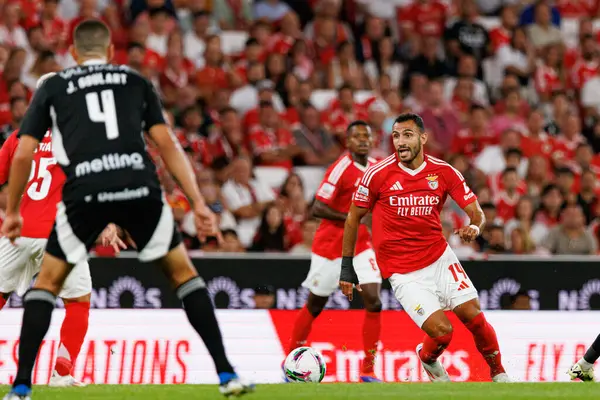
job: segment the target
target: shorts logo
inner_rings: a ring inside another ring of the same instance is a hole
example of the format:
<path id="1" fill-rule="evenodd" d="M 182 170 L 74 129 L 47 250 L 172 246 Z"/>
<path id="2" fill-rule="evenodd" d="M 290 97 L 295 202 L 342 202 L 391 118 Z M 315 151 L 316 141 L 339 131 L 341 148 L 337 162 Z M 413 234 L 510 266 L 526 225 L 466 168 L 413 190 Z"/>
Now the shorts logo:
<path id="1" fill-rule="evenodd" d="M 435 190 L 438 188 L 439 184 L 438 179 L 438 175 L 428 175 L 426 178 L 428 182 L 430 189 Z"/>
<path id="2" fill-rule="evenodd" d="M 414 310 L 418 315 L 423 316 L 424 314 L 424 310 L 420 304 L 418 305 L 414 308 Z"/>
<path id="3" fill-rule="evenodd" d="M 461 281 L 461 282 L 457 290 L 458 291 L 460 291 L 466 289 L 470 287 L 468 283 L 465 281 Z"/>

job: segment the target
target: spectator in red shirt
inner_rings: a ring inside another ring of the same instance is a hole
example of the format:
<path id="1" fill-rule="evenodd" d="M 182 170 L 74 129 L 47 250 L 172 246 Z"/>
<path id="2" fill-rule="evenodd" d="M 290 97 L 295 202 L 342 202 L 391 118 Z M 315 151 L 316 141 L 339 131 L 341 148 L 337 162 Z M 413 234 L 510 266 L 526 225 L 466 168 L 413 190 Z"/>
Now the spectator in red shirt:
<path id="1" fill-rule="evenodd" d="M 470 159 L 478 154 L 487 146 L 496 142 L 496 140 L 489 130 L 489 115 L 487 110 L 483 106 L 475 105 L 470 108 L 468 121 L 469 125 L 466 129 L 459 130 L 453 140 L 451 147 L 451 152 L 455 154 L 463 154 Z"/>
<path id="2" fill-rule="evenodd" d="M 541 155 L 549 159 L 553 158 L 553 153 L 555 149 L 555 139 L 549 136 L 544 130 L 544 117 L 540 109 L 534 109 L 529 116 L 527 123 L 527 129 L 526 134 L 522 137 L 521 146 L 524 155 L 528 158 L 536 155 Z"/>
<path id="3" fill-rule="evenodd" d="M 516 168 L 508 167 L 502 173 L 502 183 L 503 189 L 496 196 L 496 202 L 497 216 L 502 219 L 505 224 L 507 222 L 514 217 L 517 204 L 520 197 L 520 194 L 517 189 L 519 184 L 519 177 Z"/>
<path id="4" fill-rule="evenodd" d="M 1 132 L 2 136 L 0 139 L 4 142 L 16 129 L 18 129 L 27 109 L 28 103 L 27 98 L 23 97 L 12 97 L 10 100 L 10 114 L 11 120 L 5 125 L 0 127 Z"/>
<path id="5" fill-rule="evenodd" d="M 302 241 L 302 225 L 308 215 L 308 204 L 305 198 L 304 185 L 299 175 L 292 173 L 288 175 L 281 188 L 277 202 L 283 212 L 284 220 L 290 243 L 290 247 Z"/>
<path id="6" fill-rule="evenodd" d="M 598 55 L 598 44 L 593 36 L 589 35 L 581 39 L 581 54 L 571 69 L 571 84 L 572 88 L 578 91 L 582 89 L 586 82 L 597 75 L 600 69 L 600 65 Z"/>
<path id="7" fill-rule="evenodd" d="M 537 65 L 535 76 L 535 87 L 541 102 L 548 102 L 551 98 L 553 92 L 565 89 L 565 80 L 559 46 L 551 45 L 544 50 L 542 58 L 543 63 Z"/>
<path id="8" fill-rule="evenodd" d="M 561 212 L 564 202 L 564 198 L 561 192 L 557 186 L 553 184 L 545 186 L 541 194 L 541 202 L 538 210 L 536 213 L 535 221 L 542 224 L 548 229 L 557 225 L 559 221 Z"/>
<path id="9" fill-rule="evenodd" d="M 244 51 L 242 59 L 237 62 L 234 66 L 235 71 L 240 78 L 248 82 L 247 77 L 247 73 L 249 65 L 258 63 L 261 61 L 261 57 L 263 53 L 263 48 L 255 38 L 249 38 L 246 42 Z M 264 77 L 259 78 L 264 80 Z"/>
<path id="10" fill-rule="evenodd" d="M 559 12 L 562 18 L 568 18 L 575 19 L 582 18 L 588 16 L 596 16 L 598 12 L 598 2 L 595 0 L 556 0 L 555 5 Z"/>
<path id="11" fill-rule="evenodd" d="M 288 60 L 288 64 L 291 64 L 291 69 L 293 74 L 296 75 L 301 82 L 309 80 L 313 75 L 314 69 L 314 64 L 308 53 L 308 47 L 305 41 L 300 39 L 295 42 L 289 53 Z"/>
<path id="12" fill-rule="evenodd" d="M 75 18 L 70 21 L 68 29 L 68 37 L 67 42 L 69 45 L 73 43 L 73 34 L 75 29 L 77 25 L 83 21 L 90 19 L 98 19 L 103 20 L 102 16 L 98 11 L 97 0 L 81 0 L 79 3 L 79 15 Z"/>
<path id="13" fill-rule="evenodd" d="M 581 121 L 579 116 L 574 113 L 569 113 L 563 118 L 561 126 L 561 132 L 557 138 L 557 146 L 556 151 L 561 153 L 560 155 L 566 160 L 572 159 L 578 146 L 583 143 L 587 143 L 587 139 L 581 134 Z"/>
<path id="14" fill-rule="evenodd" d="M 490 38 L 493 51 L 496 53 L 501 46 L 510 44 L 513 30 L 518 26 L 518 16 L 516 7 L 512 5 L 505 5 L 500 12 L 501 24 L 490 31 Z"/>
<path id="15" fill-rule="evenodd" d="M 34 18 L 31 22 L 30 29 L 37 24 L 41 25 L 46 41 L 52 50 L 60 54 L 67 50 L 67 35 L 68 37 L 67 24 L 57 15 L 58 0 L 45 0 L 43 3 L 43 8 L 39 15 Z"/>
<path id="16" fill-rule="evenodd" d="M 215 159 L 224 159 L 228 164 L 236 158 L 249 155 L 247 150 L 244 145 L 244 137 L 239 117 L 235 109 L 231 107 L 226 107 L 219 112 L 220 120 L 221 134 L 217 134 L 210 138 L 211 142 L 212 150 Z"/>
<path id="17" fill-rule="evenodd" d="M 348 125 L 355 120 L 366 120 L 368 117 L 367 113 L 361 105 L 356 103 L 354 99 L 354 91 L 352 87 L 348 85 L 344 85 L 339 89 L 338 94 L 339 106 L 331 110 L 324 111 L 324 119 L 326 128 L 333 134 L 335 135 L 340 143 L 345 143 L 345 132 Z"/>
<path id="18" fill-rule="evenodd" d="M 296 145 L 292 134 L 288 131 L 281 128 L 281 121 L 271 102 L 263 101 L 259 105 L 259 115 L 260 125 L 253 128 L 250 133 L 249 140 L 252 151 L 258 161 L 256 165 L 269 166 L 277 166 L 291 169 L 293 164 L 293 158 L 300 154 L 300 150 Z"/>
<path id="19" fill-rule="evenodd" d="M 401 28 L 401 35 L 403 39 L 408 39 L 415 35 L 430 35 L 440 37 L 444 31 L 444 28 L 446 24 L 447 12 L 446 6 L 441 2 L 437 0 L 415 0 L 412 4 L 401 8 L 397 8 L 397 19 L 398 23 Z"/>
<path id="20" fill-rule="evenodd" d="M 227 88 L 236 87 L 241 83 L 240 78 L 236 75 L 233 69 L 225 62 L 221 47 L 220 38 L 217 36 L 211 36 L 206 40 L 205 61 L 205 66 L 197 71 L 196 76 L 196 83 L 205 97 L 210 95 L 214 90 Z"/>
<path id="21" fill-rule="evenodd" d="M 267 46 L 268 53 L 277 53 L 283 55 L 287 55 L 296 41 L 302 39 L 302 33 L 299 19 L 296 13 L 290 12 L 285 15 L 282 20 L 280 26 L 280 31 L 272 35 Z"/>
<path id="22" fill-rule="evenodd" d="M 461 126 L 456 113 L 444 99 L 444 89 L 442 81 L 430 81 L 428 89 L 428 100 L 426 105 L 420 114 L 429 132 L 428 147 L 429 152 L 442 156 L 449 147 Z"/>
<path id="23" fill-rule="evenodd" d="M 509 95 L 509 93 L 516 90 L 520 93 L 521 89 L 521 86 L 519 82 L 519 78 L 514 74 L 507 73 L 504 77 L 500 89 L 499 96 L 493 108 L 495 114 L 501 114 L 505 112 L 506 108 L 506 99 Z M 521 98 L 521 101 L 518 108 L 519 114 L 522 118 L 526 118 L 530 111 L 530 106 L 526 99 Z"/>

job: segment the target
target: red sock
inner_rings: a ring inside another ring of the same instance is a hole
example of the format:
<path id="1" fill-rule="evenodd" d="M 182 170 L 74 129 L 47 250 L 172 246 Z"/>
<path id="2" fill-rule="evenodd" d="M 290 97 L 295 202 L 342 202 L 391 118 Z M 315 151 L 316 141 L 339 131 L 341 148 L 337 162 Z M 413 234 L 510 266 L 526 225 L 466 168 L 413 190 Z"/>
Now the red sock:
<path id="1" fill-rule="evenodd" d="M 426 335 L 423 342 L 423 346 L 419 354 L 419 356 L 423 362 L 427 364 L 431 364 L 437 360 L 438 358 L 449 345 L 452 339 L 453 332 L 438 337 L 432 338 Z"/>
<path id="2" fill-rule="evenodd" d="M 3 308 L 6 304 L 6 299 L 2 296 L 0 296 L 0 310 L 3 309 Z"/>
<path id="3" fill-rule="evenodd" d="M 492 377 L 505 372 L 501 362 L 501 355 L 497 338 L 495 331 L 491 325 L 487 321 L 483 313 L 479 313 L 477 316 L 464 325 L 469 329 L 473 335 L 476 346 L 478 350 L 482 355 L 490 368 Z"/>
<path id="4" fill-rule="evenodd" d="M 88 328 L 88 323 L 90 306 L 90 302 L 78 302 L 65 304 L 65 317 L 61 327 L 60 336 L 60 343 L 55 368 L 59 375 L 63 376 L 71 374 L 72 369 L 80 350 L 86 335 Z"/>
<path id="5" fill-rule="evenodd" d="M 365 355 L 362 366 L 362 374 L 373 374 L 377 350 L 377 346 L 379 341 L 381 328 L 381 312 L 373 312 L 365 311 L 365 317 L 363 327 L 363 343 Z"/>
<path id="6" fill-rule="evenodd" d="M 312 327 L 312 324 L 315 318 L 310 313 L 305 305 L 299 312 L 296 319 L 293 330 L 289 345 L 288 353 L 294 349 L 298 347 L 304 346 Z"/>

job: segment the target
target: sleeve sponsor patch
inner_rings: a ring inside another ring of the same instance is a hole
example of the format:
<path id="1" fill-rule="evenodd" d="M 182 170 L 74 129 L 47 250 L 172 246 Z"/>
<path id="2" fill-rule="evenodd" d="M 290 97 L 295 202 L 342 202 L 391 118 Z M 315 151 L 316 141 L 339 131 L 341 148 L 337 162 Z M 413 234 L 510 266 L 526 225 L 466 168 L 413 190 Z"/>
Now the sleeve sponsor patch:
<path id="1" fill-rule="evenodd" d="M 322 184 L 318 191 L 318 196 L 319 196 L 326 199 L 330 199 L 332 196 L 335 190 L 335 186 L 327 182 Z"/>
<path id="2" fill-rule="evenodd" d="M 359 185 L 358 189 L 357 190 L 357 195 L 361 195 L 367 197 L 369 196 L 369 189 L 362 185 Z"/>

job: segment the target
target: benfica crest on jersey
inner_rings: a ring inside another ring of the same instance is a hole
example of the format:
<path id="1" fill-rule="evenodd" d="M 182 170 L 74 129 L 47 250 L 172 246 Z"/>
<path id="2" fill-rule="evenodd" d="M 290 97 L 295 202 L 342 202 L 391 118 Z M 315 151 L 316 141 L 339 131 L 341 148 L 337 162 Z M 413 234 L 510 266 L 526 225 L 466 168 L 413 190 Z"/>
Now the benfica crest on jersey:
<path id="1" fill-rule="evenodd" d="M 438 175 L 428 175 L 426 178 L 428 182 L 429 187 L 433 190 L 435 190 L 438 188 L 439 184 L 438 179 Z"/>

